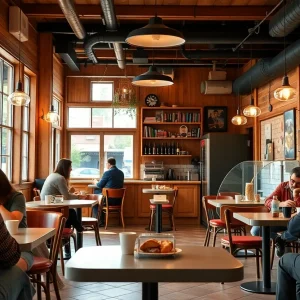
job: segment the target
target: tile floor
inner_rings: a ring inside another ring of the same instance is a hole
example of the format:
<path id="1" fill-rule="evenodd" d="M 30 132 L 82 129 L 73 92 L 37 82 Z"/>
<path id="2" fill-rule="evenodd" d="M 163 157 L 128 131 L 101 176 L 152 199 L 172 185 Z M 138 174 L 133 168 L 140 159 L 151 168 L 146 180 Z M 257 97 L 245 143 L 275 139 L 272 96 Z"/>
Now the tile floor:
<path id="1" fill-rule="evenodd" d="M 239 286 L 241 282 L 246 281 L 256 280 L 256 275 L 255 262 L 254 258 L 240 259 L 244 265 L 244 280 L 240 282 L 226 283 L 223 285 L 219 283 L 163 283 L 159 284 L 159 299 L 162 300 L 216 300 L 220 299 L 224 300 L 235 299 L 251 300 L 270 299 L 275 299 L 275 296 L 267 295 L 253 294 L 242 291 Z M 91 282 L 72 282 L 65 279 L 61 276 L 65 286 L 60 292 L 62 300 L 97 300 L 105 299 L 110 300 L 141 300 L 141 284 L 128 282 L 120 283 L 105 282 L 101 283 Z M 203 245 L 205 234 L 205 229 L 201 227 L 178 226 L 178 230 L 175 232 L 176 238 L 176 245 L 180 248 L 181 245 L 193 244 L 196 245 Z M 119 227 L 111 227 L 105 231 L 102 227 L 100 230 L 102 245 L 114 245 L 119 244 L 118 233 L 123 230 Z M 95 245 L 94 233 L 89 231 L 84 233 L 84 247 L 93 246 Z M 136 226 L 134 227 L 126 227 L 126 231 L 135 231 L 139 233 L 145 232 L 145 226 Z M 275 258 L 274 267 L 272 271 L 272 279 L 276 280 L 276 272 L 278 259 Z M 52 290 L 51 295 L 52 299 L 56 299 L 54 292 Z M 59 266 L 57 271 L 61 274 Z"/>

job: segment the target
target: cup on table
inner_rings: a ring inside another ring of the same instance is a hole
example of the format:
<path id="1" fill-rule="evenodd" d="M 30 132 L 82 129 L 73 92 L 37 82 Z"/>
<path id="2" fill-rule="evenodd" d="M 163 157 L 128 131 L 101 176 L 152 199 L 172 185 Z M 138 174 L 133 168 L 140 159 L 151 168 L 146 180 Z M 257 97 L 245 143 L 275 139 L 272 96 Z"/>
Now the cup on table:
<path id="1" fill-rule="evenodd" d="M 45 195 L 45 204 L 50 204 L 54 202 L 55 197 L 52 195 Z"/>
<path id="2" fill-rule="evenodd" d="M 6 219 L 5 224 L 7 228 L 7 229 L 11 235 L 17 234 L 18 233 L 19 221 L 20 220 L 7 220 Z"/>
<path id="3" fill-rule="evenodd" d="M 54 200 L 56 200 L 53 202 L 58 203 L 62 203 L 64 200 L 63 195 L 56 195 Z"/>
<path id="4" fill-rule="evenodd" d="M 243 195 L 235 195 L 235 202 L 241 202 L 239 201 L 243 200 Z"/>
<path id="5" fill-rule="evenodd" d="M 290 218 L 291 216 L 292 211 L 292 207 L 282 207 L 283 216 L 286 218 Z"/>
<path id="6" fill-rule="evenodd" d="M 300 213 L 300 207 L 296 207 L 296 210 L 297 214 Z"/>
<path id="7" fill-rule="evenodd" d="M 119 233 L 119 234 L 121 250 L 122 254 L 133 254 L 134 252 L 135 243 L 137 234 L 135 233 L 137 232 L 123 232 Z"/>
<path id="8" fill-rule="evenodd" d="M 254 197 L 254 201 L 256 202 L 260 202 L 260 194 L 255 194 Z"/>
<path id="9" fill-rule="evenodd" d="M 86 192 L 84 191 L 80 191 L 80 195 L 86 195 Z"/>

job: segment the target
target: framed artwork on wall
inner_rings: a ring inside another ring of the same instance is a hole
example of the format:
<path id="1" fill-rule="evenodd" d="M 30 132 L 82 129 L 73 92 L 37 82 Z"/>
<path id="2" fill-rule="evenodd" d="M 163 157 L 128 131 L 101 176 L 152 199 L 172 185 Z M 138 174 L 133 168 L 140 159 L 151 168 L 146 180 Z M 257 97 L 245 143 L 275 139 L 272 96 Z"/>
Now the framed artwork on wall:
<path id="1" fill-rule="evenodd" d="M 296 110 L 292 109 L 291 110 L 284 112 L 284 158 L 287 159 L 295 159 L 296 155 L 295 142 L 295 111 Z"/>
<path id="2" fill-rule="evenodd" d="M 205 107 L 204 108 L 204 132 L 226 132 L 227 130 L 227 107 L 225 106 L 207 106 Z"/>

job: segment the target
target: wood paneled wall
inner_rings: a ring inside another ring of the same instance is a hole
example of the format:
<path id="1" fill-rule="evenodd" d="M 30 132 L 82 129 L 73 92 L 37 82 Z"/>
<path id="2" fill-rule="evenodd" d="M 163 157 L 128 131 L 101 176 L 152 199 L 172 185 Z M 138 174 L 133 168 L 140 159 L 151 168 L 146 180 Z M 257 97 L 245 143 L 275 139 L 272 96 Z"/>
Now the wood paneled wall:
<path id="1" fill-rule="evenodd" d="M 16 58 L 20 57 L 19 56 L 19 41 L 12 35 L 8 32 L 9 24 L 9 0 L 0 0 L 0 46 L 4 48 L 8 52 Z M 21 60 L 32 72 L 37 73 L 38 69 L 38 50 L 37 46 L 38 40 L 38 35 L 34 28 L 29 24 L 29 40 L 26 42 L 20 43 L 21 49 Z"/>
<path id="2" fill-rule="evenodd" d="M 53 95 L 62 101 L 63 101 L 64 97 L 64 89 L 65 81 L 64 72 L 64 68 L 61 60 L 58 56 L 54 54 L 53 57 Z"/>

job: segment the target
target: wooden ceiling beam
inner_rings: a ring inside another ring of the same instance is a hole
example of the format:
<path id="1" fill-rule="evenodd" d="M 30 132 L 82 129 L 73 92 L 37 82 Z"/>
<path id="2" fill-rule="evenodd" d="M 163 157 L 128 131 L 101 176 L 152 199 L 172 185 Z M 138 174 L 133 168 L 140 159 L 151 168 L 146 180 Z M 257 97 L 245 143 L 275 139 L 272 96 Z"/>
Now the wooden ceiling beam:
<path id="1" fill-rule="evenodd" d="M 232 21 L 237 20 L 243 21 L 256 20 L 262 20 L 269 11 L 273 8 L 269 6 L 195 6 L 167 5 L 163 6 L 143 5 L 145 6 L 135 5 L 116 5 L 115 10 L 118 20 L 146 20 L 154 16 L 156 12 L 157 15 L 165 20 L 197 20 L 201 21 L 224 20 Z M 59 6 L 55 4 L 22 4 L 22 9 L 28 17 L 49 18 L 65 18 Z M 100 5 L 77 5 L 76 8 L 77 12 L 81 19 L 97 19 L 101 18 L 102 12 Z"/>

